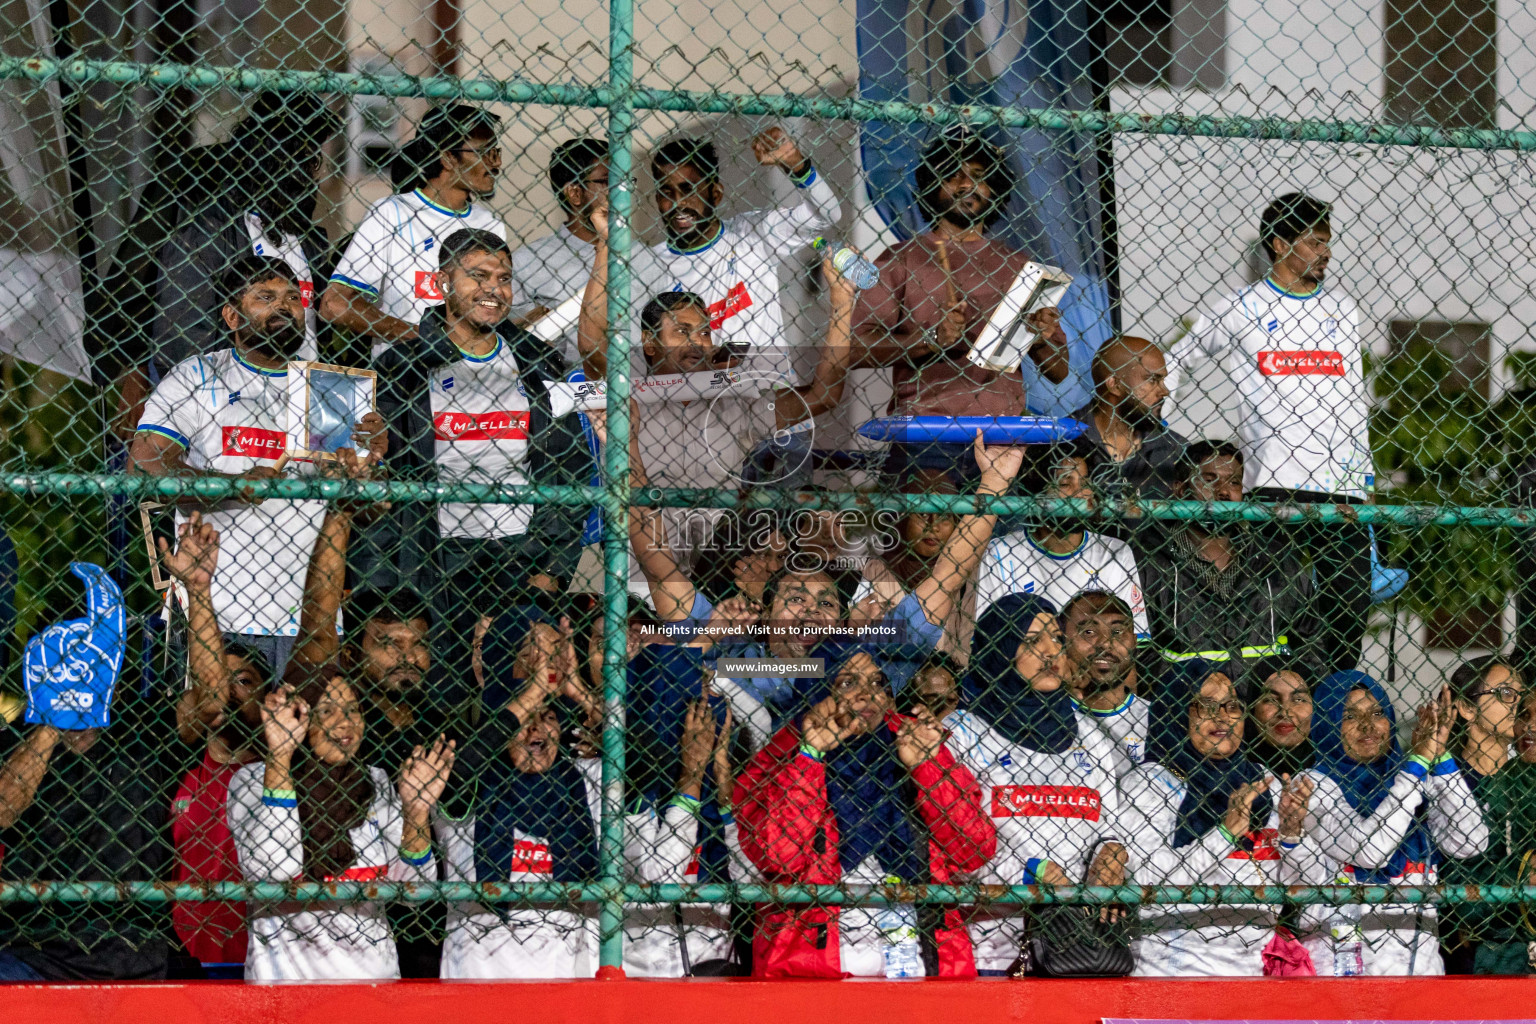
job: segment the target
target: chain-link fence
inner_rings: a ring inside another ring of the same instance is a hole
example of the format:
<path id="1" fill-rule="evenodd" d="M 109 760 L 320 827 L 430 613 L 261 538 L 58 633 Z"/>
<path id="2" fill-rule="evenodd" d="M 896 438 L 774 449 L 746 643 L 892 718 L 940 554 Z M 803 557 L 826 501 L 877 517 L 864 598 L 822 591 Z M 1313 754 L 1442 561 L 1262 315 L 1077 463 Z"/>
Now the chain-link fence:
<path id="1" fill-rule="evenodd" d="M 10 636 L 0 690 L 0 980 L 145 978 L 568 978 L 621 967 L 629 976 L 1305 975 L 1527 973 L 1535 970 L 1536 703 L 1525 699 L 1536 599 L 1530 249 L 1532 13 L 1482 4 L 1054 0 L 1041 4 L 558 5 L 497 0 L 153 0 L 80 4 L 5 0 L 0 45 L 0 481 L 0 632 Z"/>

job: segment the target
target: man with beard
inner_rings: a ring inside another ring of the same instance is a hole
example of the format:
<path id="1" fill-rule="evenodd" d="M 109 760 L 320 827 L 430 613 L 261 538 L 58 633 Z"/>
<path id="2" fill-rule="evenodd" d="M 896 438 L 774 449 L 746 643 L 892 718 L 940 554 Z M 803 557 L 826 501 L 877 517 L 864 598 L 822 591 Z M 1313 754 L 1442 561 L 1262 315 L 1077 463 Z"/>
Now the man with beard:
<path id="1" fill-rule="evenodd" d="M 246 254 L 234 260 L 223 280 L 221 317 L 231 336 L 232 346 L 192 357 L 173 367 L 150 396 L 129 451 L 130 471 L 156 476 L 274 479 L 287 443 L 287 366 L 304 345 L 300 286 L 288 264 L 274 257 Z M 284 669 L 296 635 L 304 574 L 326 507 L 322 500 L 263 502 L 247 493 L 241 498 L 213 503 L 190 497 L 181 500 L 177 518 L 182 524 L 193 507 L 203 510 L 203 519 L 221 534 L 222 564 L 211 584 L 214 611 L 223 629 L 261 652 L 278 676 Z M 357 426 L 371 437 L 382 432 L 383 422 L 373 413 Z M 292 463 L 287 472 L 314 471 L 311 463 Z"/>
<path id="2" fill-rule="evenodd" d="M 1263 280 L 1220 299 L 1170 352 L 1169 395 L 1188 395 L 1190 379 L 1214 363 L 1236 388 L 1234 419 L 1245 458 L 1247 486 L 1258 501 L 1359 504 L 1369 500 L 1375 488 L 1368 424 L 1371 398 L 1367 385 L 1358 305 L 1337 286 L 1325 282 L 1332 254 L 1331 205 L 1299 192 L 1277 197 L 1260 215 L 1260 244 L 1272 266 Z M 1317 573 L 1323 659 L 1340 670 L 1353 669 L 1360 659 L 1371 595 L 1371 538 L 1365 525 L 1315 524 L 1302 532 Z"/>
<path id="3" fill-rule="evenodd" d="M 439 251 L 447 236 L 464 229 L 478 229 L 506 239 L 505 224 L 482 203 L 493 196 L 501 167 L 500 120 L 489 111 L 465 105 L 432 108 L 402 155 L 401 191 L 376 202 L 360 224 L 320 299 L 320 318 L 355 333 L 374 337 L 379 346 L 416 336 L 418 324 L 427 308 L 445 301 L 438 274 Z"/>
<path id="4" fill-rule="evenodd" d="M 841 208 L 835 195 L 794 141 L 780 128 L 771 128 L 752 138 L 753 156 L 760 165 L 780 168 L 807 200 L 792 206 L 722 218 L 719 211 L 725 200 L 718 152 L 710 140 L 680 137 L 658 148 L 652 162 L 658 211 L 667 240 L 648 251 L 656 259 L 635 267 L 640 294 L 651 295 L 666 291 L 687 292 L 702 296 L 717 343 L 744 351 L 743 369 L 799 382 L 786 337 L 780 298 L 780 269 L 841 219 Z"/>
<path id="5" fill-rule="evenodd" d="M 881 272 L 879 284 L 861 294 L 855 322 L 855 367 L 863 368 L 893 367 L 894 390 L 891 412 L 898 415 L 959 415 L 1016 416 L 1025 413 L 1026 371 L 1059 384 L 1070 372 L 1067 342 L 1057 309 L 1041 311 L 1034 323 L 1043 332 L 1029 354 L 1033 366 L 1005 375 L 972 365 L 965 355 L 1030 256 L 986 234 L 1001 219 L 1015 189 L 1014 175 L 1001 149 L 968 132 L 948 132 L 934 139 L 925 149 L 916 170 L 917 201 L 932 225 L 929 231 L 885 251 L 876 262 Z M 942 463 L 929 460 L 923 464 L 942 469 Z"/>
<path id="6" fill-rule="evenodd" d="M 1078 720 L 1079 732 L 1093 728 L 1111 739 L 1114 756 L 1113 774 L 1116 779 L 1126 775 L 1142 762 L 1149 721 L 1147 702 L 1135 694 L 1137 637 L 1130 607 L 1117 595 L 1101 590 L 1084 590 L 1073 596 L 1063 607 L 1060 617 L 1064 676 Z"/>
<path id="7" fill-rule="evenodd" d="M 1278 523 L 1224 522 L 1209 519 L 1142 525 L 1129 534 L 1141 578 L 1153 646 L 1167 663 L 1195 660 L 1254 663 L 1255 659 L 1316 657 L 1323 676 L 1339 669 L 1318 657 L 1312 578 L 1300 555 L 1295 528 Z M 1243 501 L 1243 454 L 1233 443 L 1201 441 L 1189 445 L 1185 452 L 1187 475 L 1173 496 L 1201 502 Z"/>
<path id="8" fill-rule="evenodd" d="M 1094 453 L 1090 465 L 1092 486 L 1110 499 L 1133 497 L 1170 498 L 1180 483 L 1185 469 L 1183 454 L 1188 440 L 1168 428 L 1161 418 L 1162 405 L 1169 394 L 1165 382 L 1167 371 L 1162 352 L 1148 339 L 1123 335 L 1106 342 L 1095 355 L 1091 370 L 1096 390 L 1091 404 L 1073 415 L 1088 426 L 1080 440 Z"/>

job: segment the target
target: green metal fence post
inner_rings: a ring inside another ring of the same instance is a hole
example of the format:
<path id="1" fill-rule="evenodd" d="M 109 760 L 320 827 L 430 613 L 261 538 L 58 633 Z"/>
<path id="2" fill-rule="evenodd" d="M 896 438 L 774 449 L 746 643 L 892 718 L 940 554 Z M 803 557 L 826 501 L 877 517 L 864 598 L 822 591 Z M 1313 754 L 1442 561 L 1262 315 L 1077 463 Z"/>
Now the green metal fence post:
<path id="1" fill-rule="evenodd" d="M 623 884 L 624 737 L 622 728 L 627 666 L 628 507 L 630 503 L 629 464 L 629 307 L 634 109 L 633 44 L 634 22 L 633 0 L 610 0 L 610 47 L 608 140 L 610 148 L 607 375 L 608 391 L 604 494 L 604 701 L 602 830 L 600 856 L 603 880 L 608 889 L 601 906 L 599 976 L 622 976 L 624 891 Z"/>

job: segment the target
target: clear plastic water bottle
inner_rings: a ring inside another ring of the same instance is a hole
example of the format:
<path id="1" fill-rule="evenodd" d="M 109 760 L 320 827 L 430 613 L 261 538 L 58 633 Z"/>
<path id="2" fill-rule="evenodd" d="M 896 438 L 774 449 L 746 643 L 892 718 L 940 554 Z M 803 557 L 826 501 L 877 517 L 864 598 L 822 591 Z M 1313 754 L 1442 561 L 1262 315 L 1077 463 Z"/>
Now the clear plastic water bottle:
<path id="1" fill-rule="evenodd" d="M 879 270 L 875 265 L 850 247 L 838 245 L 834 250 L 831 242 L 819 236 L 812 244 L 814 249 L 823 254 L 829 249 L 833 249 L 831 260 L 834 269 L 861 290 L 866 290 L 875 286 L 879 280 Z"/>
<path id="2" fill-rule="evenodd" d="M 915 907 L 911 903 L 887 906 L 878 914 L 877 923 L 884 940 L 883 951 L 886 978 L 912 978 L 923 977 L 925 972 L 923 967 Z"/>
<path id="3" fill-rule="evenodd" d="M 1363 953 L 1364 939 L 1361 923 L 1362 910 L 1360 904 L 1348 904 L 1338 907 L 1331 924 L 1334 953 L 1334 975 L 1338 977 L 1358 977 L 1364 975 Z"/>

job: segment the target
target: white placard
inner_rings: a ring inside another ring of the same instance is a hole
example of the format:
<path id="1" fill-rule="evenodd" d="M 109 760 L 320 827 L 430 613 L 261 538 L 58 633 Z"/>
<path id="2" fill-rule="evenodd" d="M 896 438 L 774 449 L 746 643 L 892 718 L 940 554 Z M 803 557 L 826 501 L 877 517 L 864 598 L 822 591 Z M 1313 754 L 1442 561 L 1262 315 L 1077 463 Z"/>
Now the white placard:
<path id="1" fill-rule="evenodd" d="M 1038 311 L 1058 306 L 1073 278 L 1059 268 L 1028 262 L 1023 268 L 993 313 L 967 356 L 971 363 L 990 370 L 1009 372 L 1018 370 L 1039 335 L 1025 321 Z"/>
<path id="2" fill-rule="evenodd" d="M 731 396 L 759 394 L 773 385 L 765 384 L 761 372 L 745 377 L 740 370 L 732 369 L 646 377 L 632 382 L 632 396 L 638 405 L 647 405 Z M 606 381 L 583 381 L 579 382 L 545 382 L 551 396 L 552 414 L 558 417 L 574 411 L 583 412 L 606 410 L 607 392 Z"/>

